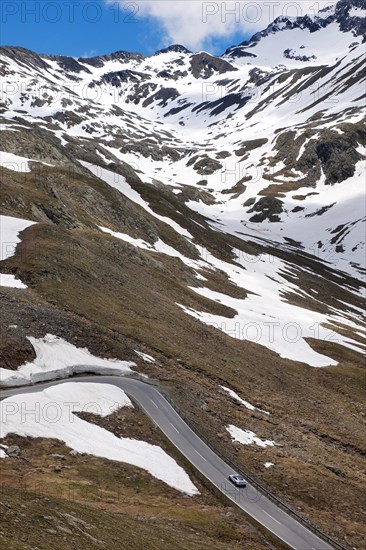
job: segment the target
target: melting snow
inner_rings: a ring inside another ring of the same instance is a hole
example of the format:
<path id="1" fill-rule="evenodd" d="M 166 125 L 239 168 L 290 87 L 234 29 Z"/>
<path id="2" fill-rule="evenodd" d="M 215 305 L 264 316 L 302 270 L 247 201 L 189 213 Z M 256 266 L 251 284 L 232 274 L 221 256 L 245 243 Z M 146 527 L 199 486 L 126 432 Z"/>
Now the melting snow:
<path id="1" fill-rule="evenodd" d="M 271 447 L 277 444 L 274 441 L 268 440 L 263 440 L 258 437 L 254 432 L 248 430 L 244 430 L 237 427 L 233 425 L 229 425 L 226 429 L 231 434 L 232 441 L 242 443 L 240 444 L 248 445 L 255 444 L 261 447 Z"/>
<path id="2" fill-rule="evenodd" d="M 31 362 L 26 363 L 19 367 L 16 371 L 0 368 L 0 386 L 16 386 L 61 378 L 66 378 L 75 374 L 85 372 L 99 374 L 125 375 L 130 373 L 132 367 L 136 365 L 134 362 L 99 358 L 91 354 L 87 348 L 79 348 L 63 339 L 48 333 L 44 338 L 37 339 L 32 337 L 28 337 L 36 353 L 36 358 Z"/>
<path id="3" fill-rule="evenodd" d="M 155 361 L 155 359 L 151 356 L 145 353 L 134 350 L 136 354 L 140 357 L 146 362 L 150 363 L 154 363 Z"/>
<path id="4" fill-rule="evenodd" d="M 13 217 L 0 215 L 0 261 L 6 260 L 15 254 L 16 247 L 21 241 L 18 234 L 28 227 L 35 224 L 35 222 L 30 221 Z M 24 289 L 28 287 L 13 275 L 7 274 L 0 274 L 0 286 L 10 287 Z"/>

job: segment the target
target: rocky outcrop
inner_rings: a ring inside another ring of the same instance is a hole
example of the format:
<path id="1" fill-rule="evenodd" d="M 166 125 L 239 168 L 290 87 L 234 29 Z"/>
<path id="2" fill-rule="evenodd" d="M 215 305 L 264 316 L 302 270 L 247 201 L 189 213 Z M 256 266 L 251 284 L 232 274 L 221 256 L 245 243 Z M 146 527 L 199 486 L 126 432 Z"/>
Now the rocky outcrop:
<path id="1" fill-rule="evenodd" d="M 210 55 L 204 52 L 197 54 L 193 55 L 190 60 L 191 70 L 192 75 L 197 79 L 201 78 L 206 79 L 210 77 L 216 73 L 221 74 L 232 71 L 237 71 L 237 68 L 234 67 L 229 63 L 223 59 L 216 57 Z"/>
<path id="2" fill-rule="evenodd" d="M 250 210 L 247 211 L 250 213 L 255 212 L 256 214 L 251 217 L 249 221 L 257 223 L 262 222 L 267 219 L 272 222 L 279 222 L 280 218 L 279 214 L 283 213 L 283 203 L 278 199 L 274 197 L 267 196 L 259 199 Z"/>

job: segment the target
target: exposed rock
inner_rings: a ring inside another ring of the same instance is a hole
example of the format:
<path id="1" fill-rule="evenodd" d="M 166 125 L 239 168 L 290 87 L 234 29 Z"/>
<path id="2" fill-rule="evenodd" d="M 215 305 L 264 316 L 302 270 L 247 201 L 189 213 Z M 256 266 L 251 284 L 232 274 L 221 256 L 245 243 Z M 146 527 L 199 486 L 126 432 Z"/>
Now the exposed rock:
<path id="1" fill-rule="evenodd" d="M 198 54 L 193 55 L 190 60 L 191 68 L 192 75 L 196 78 L 202 78 L 206 79 L 210 77 L 216 73 L 222 74 L 231 71 L 235 71 L 239 70 L 226 61 L 220 58 L 209 55 L 208 53 L 203 52 Z"/>
<path id="2" fill-rule="evenodd" d="M 168 105 L 168 101 L 172 101 L 178 98 L 180 94 L 175 88 L 162 88 L 154 94 L 146 99 L 143 103 L 143 107 L 146 107 L 150 105 L 156 101 L 159 106 L 164 107 Z"/>
<path id="3" fill-rule="evenodd" d="M 261 197 L 255 204 L 248 212 L 258 212 L 250 218 L 250 222 L 261 222 L 267 219 L 272 222 L 276 222 L 280 221 L 279 213 L 280 215 L 283 210 L 283 203 L 278 199 L 274 197 L 267 196 L 265 197 Z"/>
<path id="4" fill-rule="evenodd" d="M 201 175 L 208 175 L 212 174 L 223 167 L 221 163 L 215 159 L 211 159 L 206 154 L 204 157 L 197 161 L 194 165 L 194 169 Z"/>
<path id="5" fill-rule="evenodd" d="M 9 457 L 13 458 L 17 458 L 20 456 L 21 452 L 21 450 L 19 446 L 17 445 L 11 445 L 7 447 L 6 452 Z"/>

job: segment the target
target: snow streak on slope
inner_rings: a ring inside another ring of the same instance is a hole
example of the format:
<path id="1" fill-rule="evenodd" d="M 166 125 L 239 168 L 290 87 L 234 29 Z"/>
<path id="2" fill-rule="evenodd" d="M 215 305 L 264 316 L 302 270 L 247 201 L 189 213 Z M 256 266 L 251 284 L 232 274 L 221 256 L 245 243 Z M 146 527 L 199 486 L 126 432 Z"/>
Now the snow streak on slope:
<path id="1" fill-rule="evenodd" d="M 95 165 L 81 161 L 80 162 L 81 164 L 90 170 L 93 174 L 102 179 L 112 187 L 116 189 L 132 201 L 142 207 L 144 210 L 158 219 L 169 225 L 179 233 L 189 238 L 193 237 L 189 233 L 171 219 L 166 217 L 160 216 L 153 211 L 141 197 L 137 192 L 133 190 L 124 177 L 114 172 L 107 170 Z"/>
<path id="2" fill-rule="evenodd" d="M 14 255 L 16 247 L 21 241 L 18 234 L 35 223 L 30 221 L 12 217 L 0 215 L 0 262 Z M 0 274 L 0 286 L 10 287 L 23 289 L 28 287 L 13 275 L 7 274 Z"/>
<path id="3" fill-rule="evenodd" d="M 265 414 L 270 414 L 269 412 L 259 409 L 248 402 L 239 397 L 239 395 L 231 389 L 224 386 L 219 386 L 228 393 L 234 399 L 240 403 L 246 408 L 250 410 L 259 410 L 257 411 L 262 412 Z"/>
<path id="4" fill-rule="evenodd" d="M 1 428 L 0 437 L 5 437 L 10 433 L 15 433 L 23 437 L 40 437 L 58 439 L 75 451 L 130 464 L 146 470 L 153 476 L 180 491 L 190 495 L 199 493 L 184 470 L 160 447 L 138 440 L 127 438 L 120 438 L 105 429 L 81 419 L 73 412 L 89 412 L 105 417 L 122 407 L 132 407 L 132 403 L 122 390 L 112 385 L 92 383 L 75 383 L 70 382 L 48 388 L 40 392 L 15 396 L 5 399 L 1 403 Z M 35 411 L 31 415 L 26 412 Z"/>
<path id="5" fill-rule="evenodd" d="M 237 312 L 233 319 L 193 310 L 180 306 L 185 312 L 235 338 L 255 342 L 268 348 L 291 360 L 301 361 L 311 366 L 320 367 L 338 364 L 335 360 L 313 350 L 305 338 L 313 338 L 338 343 L 362 353 L 363 348 L 361 344 L 340 334 L 325 328 L 324 324 L 339 322 L 357 329 L 358 325 L 348 316 L 336 311 L 330 316 L 294 305 L 286 299 L 287 294 L 302 294 L 300 287 L 286 279 L 286 274 L 291 274 L 293 266 L 273 256 L 254 256 L 237 252 L 235 264 L 222 261 L 205 249 L 196 245 L 201 257 L 199 261 L 191 260 L 160 241 L 152 246 L 145 242 L 105 228 L 101 228 L 104 232 L 130 243 L 142 249 L 177 257 L 185 264 L 196 270 L 202 269 L 219 270 L 227 274 L 229 280 L 237 286 L 247 291 L 249 295 L 244 299 L 233 298 L 227 295 L 213 291 L 205 287 L 190 287 L 192 291 L 211 300 L 223 304 Z M 109 171 L 88 164 L 88 168 L 126 196 L 142 206 L 146 210 L 157 216 L 135 191 L 127 184 L 124 178 Z M 192 235 L 187 238 L 192 243 Z"/>
<path id="6" fill-rule="evenodd" d="M 241 299 L 231 297 L 204 287 L 191 289 L 206 298 L 224 304 L 237 312 L 233 319 L 183 307 L 185 312 L 195 317 L 204 323 L 217 328 L 232 337 L 257 343 L 277 352 L 281 357 L 303 362 L 314 367 L 321 367 L 338 364 L 334 360 L 313 350 L 305 338 L 317 338 L 321 340 L 335 342 L 360 352 L 364 351 L 363 346 L 356 342 L 324 327 L 325 324 L 335 321 L 352 326 L 356 329 L 358 325 L 341 315 L 326 315 L 290 304 L 282 296 L 283 291 L 298 293 L 300 289 L 286 280 L 282 275 L 290 267 L 277 258 L 259 257 L 255 263 L 238 259 L 243 267 L 239 268 L 223 262 L 217 263 L 237 285 L 249 291 L 247 298 Z"/>

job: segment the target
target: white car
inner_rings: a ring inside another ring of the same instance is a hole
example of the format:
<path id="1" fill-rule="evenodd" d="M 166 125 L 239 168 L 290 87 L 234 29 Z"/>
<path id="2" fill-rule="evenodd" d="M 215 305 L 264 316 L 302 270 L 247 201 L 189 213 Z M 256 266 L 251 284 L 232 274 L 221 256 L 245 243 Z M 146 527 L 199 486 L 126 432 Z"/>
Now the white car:
<path id="1" fill-rule="evenodd" d="M 245 487 L 247 484 L 246 480 L 239 474 L 230 474 L 228 478 L 232 483 L 238 487 Z"/>

